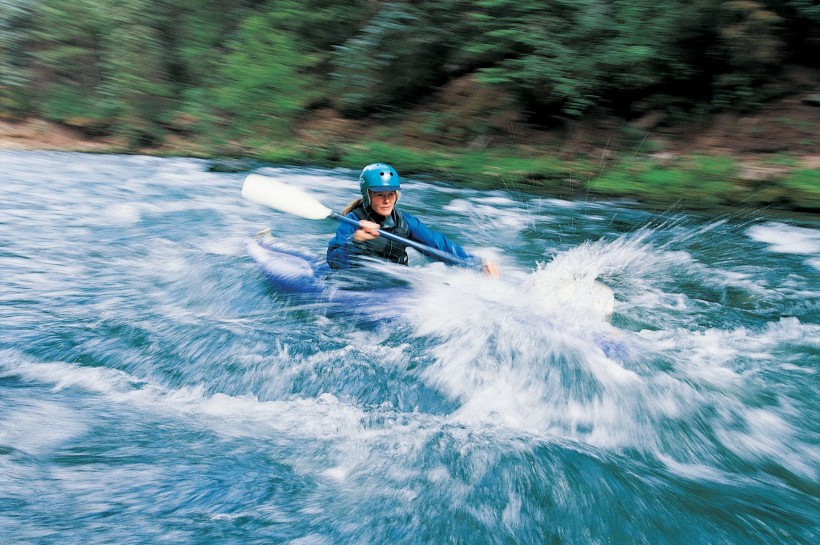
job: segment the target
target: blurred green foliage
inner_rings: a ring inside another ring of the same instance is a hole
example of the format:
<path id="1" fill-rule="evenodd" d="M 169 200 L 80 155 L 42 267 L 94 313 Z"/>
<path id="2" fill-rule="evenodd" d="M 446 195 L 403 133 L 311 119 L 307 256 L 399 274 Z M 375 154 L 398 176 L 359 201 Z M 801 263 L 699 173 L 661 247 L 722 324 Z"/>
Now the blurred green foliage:
<path id="1" fill-rule="evenodd" d="M 672 85 L 695 77 L 686 42 L 702 35 L 706 31 L 699 25 L 711 10 L 702 2 L 684 2 L 676 0 L 658 0 L 653 2 L 581 0 L 556 0 L 552 2 L 520 2 L 516 0 L 483 0 L 476 4 L 482 9 L 472 13 L 471 24 L 475 26 L 474 41 L 467 44 L 466 51 L 479 66 L 480 80 L 488 84 L 510 86 L 536 114 L 544 111 L 578 115 L 602 101 L 637 95 L 662 85 Z"/>
<path id="2" fill-rule="evenodd" d="M 387 108 L 395 108 L 426 94 L 445 81 L 448 61 L 466 39 L 466 28 L 461 11 L 466 2 L 455 0 L 421 1 L 414 2 L 385 2 L 354 35 L 337 46 L 333 61 L 333 92 L 339 106 L 349 115 L 363 115 Z"/>
<path id="3" fill-rule="evenodd" d="M 126 135 L 135 144 L 158 142 L 170 131 L 222 132 L 225 139 L 251 134 L 281 135 L 298 126 L 301 112 L 310 107 L 331 106 L 350 116 L 373 116 L 401 110 L 453 80 L 472 73 L 481 85 L 513 96 L 531 120 L 542 121 L 554 116 L 579 116 L 598 106 L 625 106 L 642 99 L 704 102 L 717 109 L 755 101 L 758 87 L 790 60 L 817 64 L 820 53 L 820 8 L 814 0 L 474 0 L 353 1 L 342 4 L 326 0 L 37 0 L 1 0 L 0 7 L 0 106 L 7 115 L 33 115 Z"/>
<path id="4" fill-rule="evenodd" d="M 310 64 L 310 58 L 300 53 L 295 47 L 297 40 L 286 31 L 270 33 L 274 18 L 271 14 L 250 16 L 242 22 L 234 38 L 226 43 L 226 52 L 212 91 L 213 98 L 211 104 L 225 118 L 232 120 L 231 129 L 242 134 L 255 134 L 269 127 L 281 130 L 286 128 L 295 114 L 301 110 L 306 96 L 310 96 L 312 86 L 308 75 L 299 72 Z"/>
<path id="5" fill-rule="evenodd" d="M 781 185 L 785 188 L 784 193 L 787 195 L 791 205 L 796 208 L 800 208 L 810 210 L 820 210 L 820 170 L 814 169 L 799 169 L 792 172 L 783 180 Z"/>
<path id="6" fill-rule="evenodd" d="M 0 117 L 40 117 L 74 126 L 90 133 L 118 135 L 134 148 L 156 145 L 175 135 L 210 144 L 212 150 L 294 161 L 369 162 L 374 152 L 413 171 L 416 161 L 426 160 L 426 171 L 448 172 L 450 161 L 460 161 L 462 175 L 490 181 L 516 177 L 559 185 L 573 174 L 553 161 L 513 150 L 489 152 L 490 143 L 516 120 L 538 125 L 583 116 L 601 107 L 635 116 L 653 109 L 667 112 L 668 123 L 691 114 L 752 107 L 766 99 L 765 85 L 774 81 L 786 63 L 820 66 L 820 4 L 815 0 L 357 0 L 342 3 L 327 0 L 0 0 Z M 639 194 L 650 184 L 684 194 L 718 181 L 732 169 L 703 158 L 690 167 L 700 175 L 680 178 L 656 166 L 635 164 L 596 175 L 593 171 L 578 173 L 601 191 L 629 188 Z M 352 142 L 376 138 L 377 132 L 347 138 L 342 121 L 311 129 L 311 112 L 332 108 L 339 119 L 362 118 L 391 136 L 393 144 L 373 142 L 356 147 Z M 322 135 L 327 126 L 341 126 L 322 142 L 297 143 L 305 133 Z M 422 156 L 402 150 L 401 140 L 431 143 Z M 456 142 L 465 147 L 457 155 L 432 150 L 434 145 Z M 417 107 L 434 94 L 444 108 L 426 111 Z M 806 185 L 804 174 L 796 174 L 792 184 L 796 190 Z M 643 132 L 622 135 L 643 146 Z M 391 127 L 403 115 L 402 129 Z"/>

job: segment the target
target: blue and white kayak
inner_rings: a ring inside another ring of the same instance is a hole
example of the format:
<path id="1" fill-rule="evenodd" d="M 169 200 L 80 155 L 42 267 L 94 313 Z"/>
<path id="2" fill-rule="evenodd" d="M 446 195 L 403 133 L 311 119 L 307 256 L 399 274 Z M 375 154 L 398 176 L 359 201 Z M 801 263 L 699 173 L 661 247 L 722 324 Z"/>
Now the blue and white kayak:
<path id="1" fill-rule="evenodd" d="M 258 266 L 271 288 L 279 294 L 285 296 L 297 305 L 313 306 L 328 314 L 343 313 L 353 315 L 370 311 L 373 306 L 373 292 L 368 290 L 343 289 L 327 279 L 334 272 L 328 267 L 324 258 L 310 255 L 277 242 L 272 237 L 261 234 L 247 242 L 247 251 Z M 412 287 L 389 287 L 378 289 L 380 299 L 399 302 L 411 295 Z"/>
<path id="2" fill-rule="evenodd" d="M 408 310 L 421 297 L 421 292 L 409 285 L 396 287 L 380 287 L 372 289 L 346 289 L 336 280 L 341 271 L 332 271 L 327 265 L 323 256 L 309 255 L 279 242 L 264 232 L 247 242 L 247 251 L 258 266 L 272 290 L 284 297 L 297 308 L 306 309 L 331 317 L 342 317 L 359 325 L 367 326 L 405 318 Z M 604 323 L 611 314 L 614 297 L 610 288 L 597 282 L 586 286 L 576 282 L 567 282 L 558 287 L 554 287 L 545 294 L 529 293 L 545 300 L 543 306 L 549 314 L 551 308 L 559 313 L 563 306 L 579 305 L 587 309 L 588 316 L 596 316 Z M 626 352 L 619 336 L 608 323 L 606 328 L 591 332 L 590 340 L 604 351 L 608 356 L 622 359 Z M 559 322 L 547 319 L 543 325 L 548 328 L 564 328 Z"/>

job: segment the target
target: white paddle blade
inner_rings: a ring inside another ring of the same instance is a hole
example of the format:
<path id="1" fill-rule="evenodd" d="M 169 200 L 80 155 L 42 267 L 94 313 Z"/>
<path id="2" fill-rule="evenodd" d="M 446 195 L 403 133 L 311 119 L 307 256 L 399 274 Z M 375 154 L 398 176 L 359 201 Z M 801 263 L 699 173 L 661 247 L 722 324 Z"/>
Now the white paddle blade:
<path id="1" fill-rule="evenodd" d="M 331 209 L 327 208 L 314 198 L 300 189 L 290 186 L 272 178 L 256 174 L 250 174 L 245 179 L 242 189 L 242 197 L 262 205 L 307 219 L 325 219 L 332 213 Z"/>

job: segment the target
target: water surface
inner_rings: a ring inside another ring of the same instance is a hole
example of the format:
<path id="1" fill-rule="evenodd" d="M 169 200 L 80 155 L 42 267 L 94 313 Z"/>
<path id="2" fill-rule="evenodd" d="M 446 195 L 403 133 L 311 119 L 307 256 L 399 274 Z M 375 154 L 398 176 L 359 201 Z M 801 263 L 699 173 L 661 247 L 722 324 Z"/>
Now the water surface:
<path id="1" fill-rule="evenodd" d="M 428 262 L 417 253 L 399 274 L 418 287 L 414 305 L 398 318 L 366 326 L 294 305 L 271 290 L 246 254 L 244 241 L 266 227 L 287 244 L 321 256 L 334 224 L 301 220 L 240 200 L 242 175 L 210 173 L 202 160 L 37 152 L 0 152 L 0 540 L 4 543 L 291 543 L 295 544 L 528 543 L 810 544 L 818 541 L 818 368 L 820 349 L 820 223 L 810 219 L 772 219 L 751 210 L 714 218 L 644 211 L 625 203 L 564 201 L 499 190 L 483 192 L 407 179 L 400 204 L 476 253 L 498 261 L 505 273 L 502 281 Z M 258 171 L 305 188 L 337 211 L 356 195 L 356 172 L 270 167 Z M 582 300 L 549 303 L 567 282 L 597 279 L 614 288 L 617 301 L 611 322 L 601 321 Z M 373 293 L 374 312 L 393 303 Z"/>

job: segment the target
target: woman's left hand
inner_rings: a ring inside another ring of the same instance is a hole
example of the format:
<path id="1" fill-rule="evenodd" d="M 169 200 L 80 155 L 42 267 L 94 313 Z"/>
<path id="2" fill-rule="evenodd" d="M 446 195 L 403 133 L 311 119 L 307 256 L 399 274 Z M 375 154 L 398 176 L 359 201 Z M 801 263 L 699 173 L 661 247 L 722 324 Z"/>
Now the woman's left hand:
<path id="1" fill-rule="evenodd" d="M 500 279 L 502 275 L 500 270 L 498 266 L 493 262 L 484 261 L 483 264 L 483 269 L 484 273 L 492 278 Z"/>

